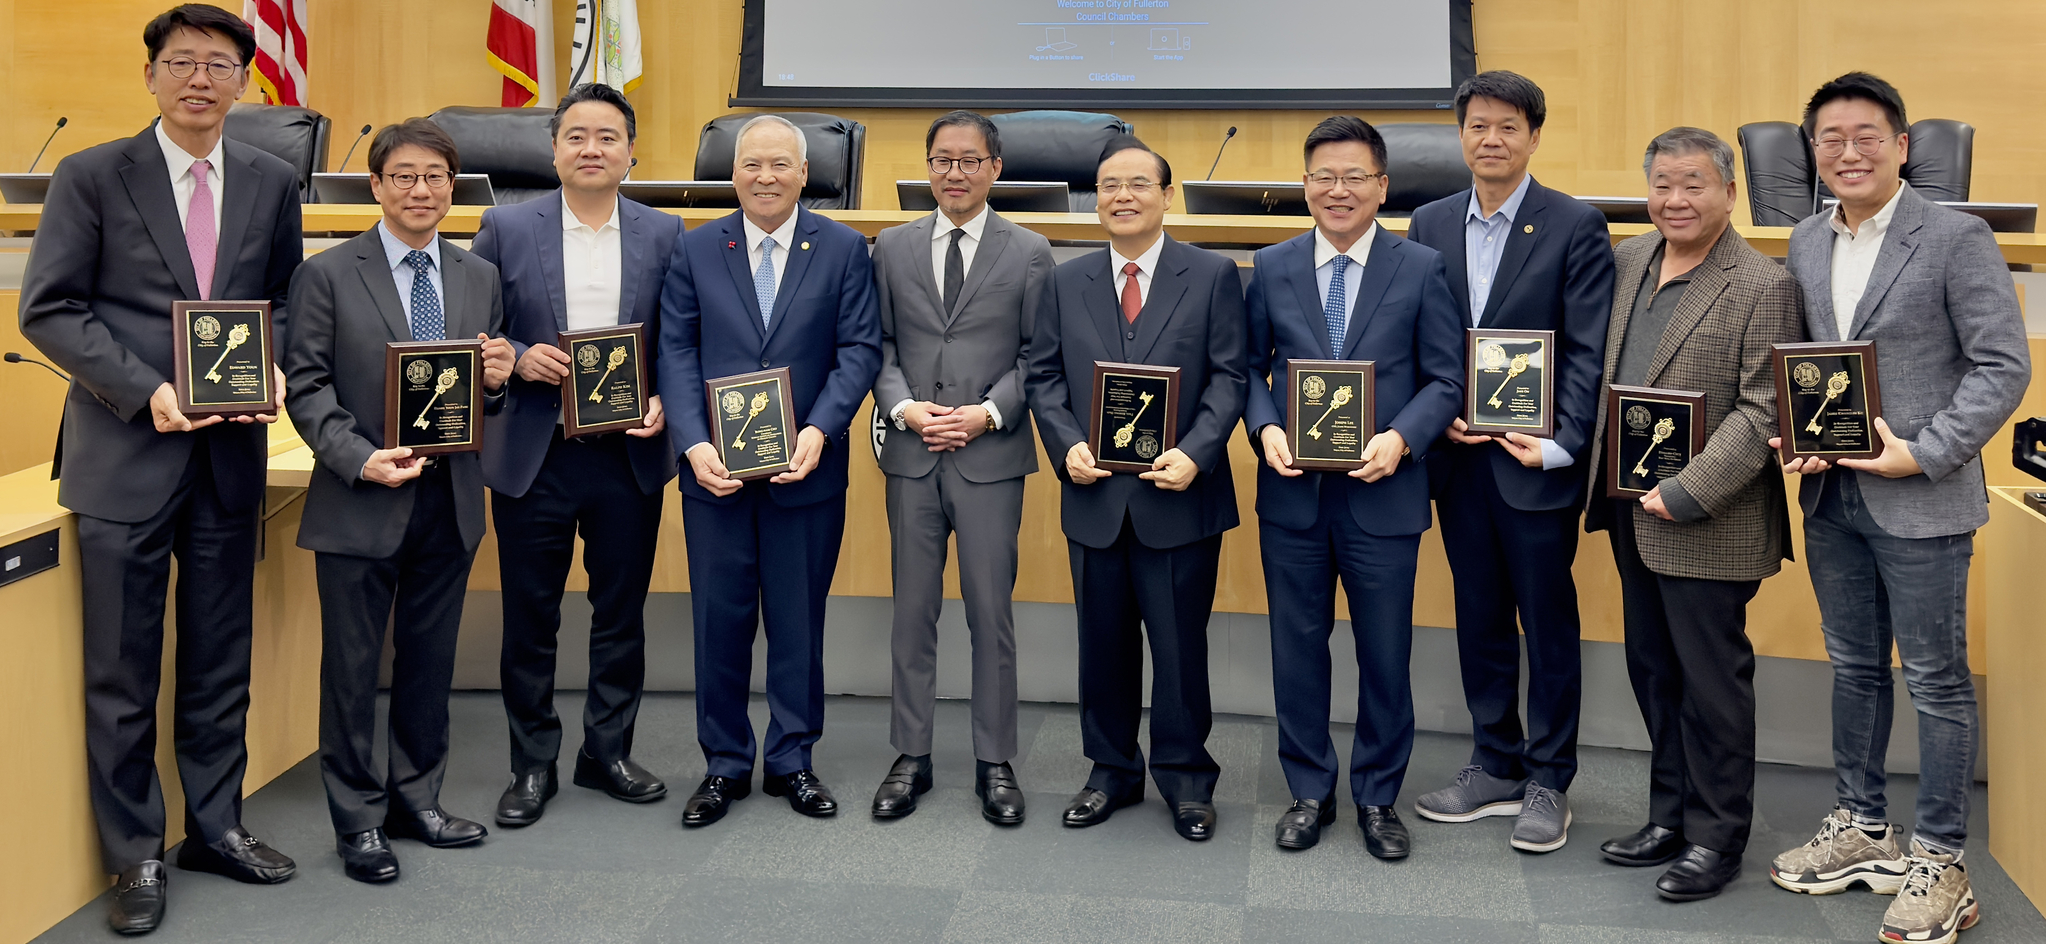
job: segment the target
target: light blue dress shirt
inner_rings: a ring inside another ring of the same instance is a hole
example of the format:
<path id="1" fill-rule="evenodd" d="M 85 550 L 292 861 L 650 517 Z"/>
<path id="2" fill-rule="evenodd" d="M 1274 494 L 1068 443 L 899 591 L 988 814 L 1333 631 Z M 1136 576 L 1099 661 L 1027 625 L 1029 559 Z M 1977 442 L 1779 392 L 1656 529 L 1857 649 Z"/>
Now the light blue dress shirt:
<path id="1" fill-rule="evenodd" d="M 1484 216 L 1474 188 L 1468 204 L 1465 232 L 1467 275 L 1470 310 L 1470 327 L 1477 327 L 1483 316 L 1514 222 L 1531 186 L 1532 176 L 1527 174 L 1505 202 L 1488 217 Z M 1540 440 L 1543 470 L 1565 467 L 1574 464 L 1574 459 L 1551 439 Z"/>
<path id="2" fill-rule="evenodd" d="M 409 326 L 412 317 L 411 296 L 415 272 L 412 266 L 404 262 L 405 256 L 413 250 L 395 237 L 387 228 L 384 222 L 379 221 L 376 228 L 385 251 L 397 294 Z M 436 296 L 441 299 L 444 313 L 446 312 L 446 297 L 443 288 L 440 240 L 437 235 L 424 250 L 433 261 L 428 276 Z"/>

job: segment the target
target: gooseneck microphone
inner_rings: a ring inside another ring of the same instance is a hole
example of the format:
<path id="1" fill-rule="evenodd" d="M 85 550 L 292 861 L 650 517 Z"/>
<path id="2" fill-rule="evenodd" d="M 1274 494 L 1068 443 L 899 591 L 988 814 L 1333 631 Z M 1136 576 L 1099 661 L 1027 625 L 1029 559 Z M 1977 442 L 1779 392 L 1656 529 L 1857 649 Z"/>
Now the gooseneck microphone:
<path id="1" fill-rule="evenodd" d="M 56 121 L 55 126 L 29 167 L 28 172 L 33 173 L 37 165 L 56 135 L 68 122 L 68 118 L 60 116 Z"/>
<path id="2" fill-rule="evenodd" d="M 6 363 L 28 363 L 41 366 L 63 380 L 68 384 L 73 379 L 51 365 L 33 358 L 25 357 L 19 352 L 5 352 L 4 359 Z"/>
<path id="3" fill-rule="evenodd" d="M 346 165 L 352 157 L 353 152 L 360 143 L 360 141 L 372 131 L 372 125 L 367 123 L 361 128 L 357 138 L 352 142 L 349 150 L 345 156 L 338 172 L 345 172 Z"/>
<path id="4" fill-rule="evenodd" d="M 1215 159 L 1205 180 L 1210 180 L 1228 143 L 1236 134 L 1238 130 L 1236 126 L 1230 126 L 1225 133 L 1224 140 L 1219 148 Z"/>

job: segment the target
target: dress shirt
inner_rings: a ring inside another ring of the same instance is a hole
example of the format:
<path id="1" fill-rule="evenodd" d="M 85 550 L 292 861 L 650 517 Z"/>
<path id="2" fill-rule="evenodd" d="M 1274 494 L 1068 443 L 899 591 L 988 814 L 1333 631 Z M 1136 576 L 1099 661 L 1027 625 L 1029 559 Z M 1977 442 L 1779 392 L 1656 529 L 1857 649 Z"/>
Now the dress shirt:
<path id="1" fill-rule="evenodd" d="M 772 233 L 763 230 L 742 213 L 742 219 L 748 255 L 748 274 L 757 272 L 763 256 L 763 242 L 770 235 L 774 238 L 776 250 L 773 256 L 773 275 L 778 295 L 781 282 L 786 269 L 789 253 L 797 250 L 794 236 L 799 212 L 792 212 L 788 219 Z"/>
<path id="2" fill-rule="evenodd" d="M 1345 273 L 1346 285 L 1344 319 L 1344 337 L 1355 311 L 1357 298 L 1356 285 L 1361 268 L 1367 264 L 1372 244 L 1378 234 L 1378 226 L 1374 219 L 1369 229 L 1346 251 L 1338 251 L 1318 226 L 1314 230 L 1314 248 L 1313 261 L 1319 293 L 1325 313 L 1334 272 L 1333 260 L 1339 255 L 1346 255 L 1353 265 Z M 1340 354 L 1343 338 L 1331 338 L 1332 345 Z"/>
<path id="3" fill-rule="evenodd" d="M 943 291 L 945 260 L 950 243 L 950 233 L 955 230 L 965 231 L 959 242 L 963 272 L 970 273 L 990 212 L 989 207 L 984 204 L 980 212 L 963 225 L 954 225 L 943 212 L 934 211 L 932 254 L 934 279 Z M 894 405 L 890 415 L 898 429 L 907 429 L 904 412 L 914 400 L 906 398 Z M 1000 414 L 992 399 L 986 399 L 981 404 L 988 413 L 994 429 L 1005 428 Z"/>
<path id="4" fill-rule="evenodd" d="M 1113 279 L 1113 287 L 1116 297 L 1120 298 L 1127 277 L 1123 271 L 1126 265 L 1132 262 L 1136 263 L 1139 270 L 1136 275 L 1141 300 L 1147 302 L 1154 272 L 1162 251 L 1164 236 L 1162 230 L 1154 243 L 1133 259 L 1124 257 L 1111 244 L 1110 251 L 1110 266 Z"/>
<path id="5" fill-rule="evenodd" d="M 376 228 L 385 250 L 397 294 L 409 326 L 412 318 L 411 299 L 415 270 L 404 261 L 407 254 L 413 250 L 390 232 L 386 222 L 380 221 Z M 452 333 L 452 312 L 448 311 L 443 285 L 440 240 L 437 235 L 423 249 L 433 261 L 427 274 L 436 296 L 441 299 L 444 318 L 448 320 L 449 340 L 457 339 Z"/>
<path id="6" fill-rule="evenodd" d="M 164 154 L 180 224 L 186 220 L 196 183 L 191 167 L 194 162 L 203 159 L 209 162 L 208 186 L 213 196 L 214 233 L 221 232 L 225 187 L 224 136 L 216 141 L 211 153 L 202 157 L 194 156 L 175 143 L 163 129 L 160 119 L 154 126 L 156 138 Z"/>
<path id="7" fill-rule="evenodd" d="M 1829 223 L 1836 234 L 1831 267 L 1831 283 L 1834 312 L 1839 339 L 1848 340 L 1856 310 L 1865 293 L 1884 240 L 1906 184 L 1900 182 L 1896 192 L 1874 216 L 1862 222 L 1855 231 L 1847 228 L 1842 210 L 1838 206 L 1829 217 Z"/>
<path id="8" fill-rule="evenodd" d="M 1468 204 L 1465 233 L 1466 275 L 1470 309 L 1470 327 L 1477 327 L 1484 314 L 1513 224 L 1531 186 L 1532 175 L 1524 175 L 1520 183 L 1503 204 L 1488 217 L 1484 216 L 1474 187 Z M 1547 470 L 1574 465 L 1574 458 L 1551 439 L 1540 439 L 1542 469 Z"/>
<path id="9" fill-rule="evenodd" d="M 564 194 L 562 198 L 562 239 L 567 327 L 570 331 L 618 325 L 622 274 L 621 235 L 618 210 L 615 201 L 610 219 L 596 229 L 580 221 L 569 206 Z"/>

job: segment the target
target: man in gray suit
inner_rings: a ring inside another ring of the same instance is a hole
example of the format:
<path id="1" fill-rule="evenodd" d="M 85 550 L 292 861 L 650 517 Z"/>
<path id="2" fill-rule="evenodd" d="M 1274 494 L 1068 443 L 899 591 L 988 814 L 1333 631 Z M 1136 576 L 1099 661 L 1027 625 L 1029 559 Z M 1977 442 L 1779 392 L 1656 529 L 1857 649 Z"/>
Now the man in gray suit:
<path id="1" fill-rule="evenodd" d="M 1966 591 L 1973 531 L 1988 521 L 1981 449 L 2016 409 L 2031 378 L 2025 327 L 2012 282 L 1990 230 L 1980 219 L 1931 203 L 1899 179 L 1910 145 L 1902 96 L 1888 83 L 1867 73 L 1849 73 L 1819 88 L 1803 115 L 1821 177 L 1840 201 L 1838 208 L 1806 219 L 1793 231 L 1787 267 L 1805 293 L 1807 330 L 1814 340 L 1874 340 L 1885 415 L 1875 420 L 1884 451 L 1872 460 L 1803 460 L 1784 469 L 1804 474 L 1800 487 L 1808 561 L 1834 675 L 1833 718 L 1838 804 L 1811 841 L 1776 858 L 1770 877 L 1791 891 L 1828 894 L 1858 883 L 1895 898 L 1879 932 L 1884 940 L 1950 941 L 1980 915 L 1961 861 L 1980 721 L 1966 650 Z M 1894 642 L 1918 717 L 1920 770 L 1915 831 L 1905 850 L 1886 819 L 1885 764 L 1894 693 L 1888 661 Z"/>
<path id="2" fill-rule="evenodd" d="M 1054 265 L 1047 238 L 1008 222 L 988 207 L 987 194 L 1001 170 L 999 133 L 990 120 L 968 110 L 938 117 L 927 132 L 926 149 L 938 212 L 879 234 L 873 256 L 882 328 L 883 365 L 873 391 L 877 409 L 886 409 L 897 431 L 885 438 L 879 460 L 886 477 L 894 585 L 892 743 L 901 753 L 873 799 L 873 816 L 886 819 L 909 815 L 932 784 L 931 748 L 936 697 L 936 643 L 949 535 L 957 534 L 961 584 L 973 654 L 972 721 L 978 793 L 985 819 L 1004 826 L 1022 823 L 1025 801 L 1008 762 L 1017 751 L 1017 692 L 1012 598 L 1025 476 L 1038 469 L 1023 385 L 1034 315 Z"/>

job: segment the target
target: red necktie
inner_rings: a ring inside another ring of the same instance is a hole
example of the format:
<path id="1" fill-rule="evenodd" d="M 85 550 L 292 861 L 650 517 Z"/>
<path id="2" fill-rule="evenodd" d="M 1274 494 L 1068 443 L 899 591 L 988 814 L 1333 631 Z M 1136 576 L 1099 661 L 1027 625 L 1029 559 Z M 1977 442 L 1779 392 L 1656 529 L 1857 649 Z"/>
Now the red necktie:
<path id="1" fill-rule="evenodd" d="M 1140 270 L 1136 262 L 1130 262 L 1123 267 L 1122 272 L 1126 277 L 1121 296 L 1121 309 L 1127 321 L 1134 324 L 1142 307 L 1142 297 L 1137 277 Z"/>

